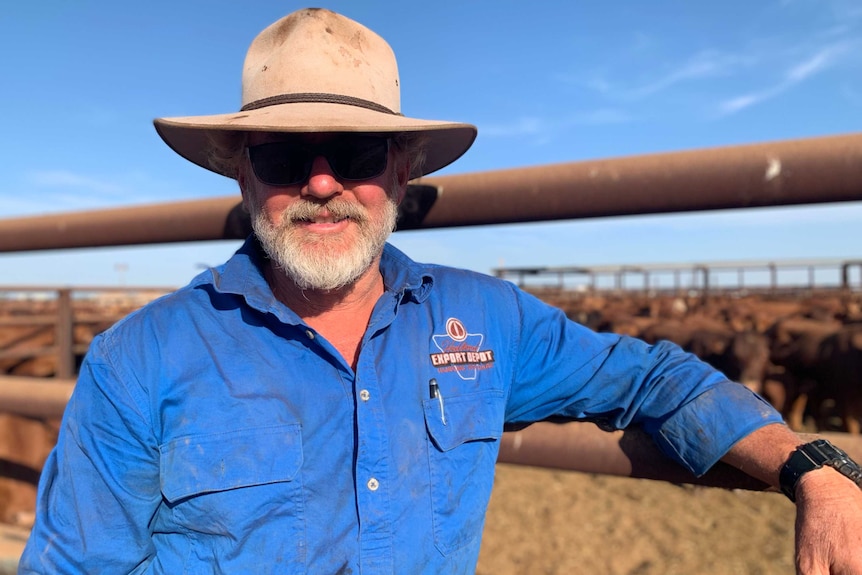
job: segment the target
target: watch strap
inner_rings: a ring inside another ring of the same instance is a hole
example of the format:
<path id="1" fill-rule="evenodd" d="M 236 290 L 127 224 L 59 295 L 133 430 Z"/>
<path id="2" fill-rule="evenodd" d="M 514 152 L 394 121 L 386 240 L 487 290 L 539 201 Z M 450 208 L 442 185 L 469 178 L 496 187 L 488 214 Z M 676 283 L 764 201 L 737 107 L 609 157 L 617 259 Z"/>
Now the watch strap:
<path id="1" fill-rule="evenodd" d="M 843 451 L 826 440 L 819 439 L 812 442 L 799 446 L 788 459 L 780 471 L 779 482 L 781 490 L 791 501 L 795 501 L 795 492 L 799 479 L 806 473 L 826 465 L 831 466 L 862 488 L 862 468 Z"/>

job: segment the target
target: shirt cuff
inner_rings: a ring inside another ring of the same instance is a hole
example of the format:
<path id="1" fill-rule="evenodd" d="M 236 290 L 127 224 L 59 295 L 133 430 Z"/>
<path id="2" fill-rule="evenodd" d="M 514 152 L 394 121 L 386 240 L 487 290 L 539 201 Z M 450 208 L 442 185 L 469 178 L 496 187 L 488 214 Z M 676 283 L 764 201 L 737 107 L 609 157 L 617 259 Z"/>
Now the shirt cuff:
<path id="1" fill-rule="evenodd" d="M 656 437 L 657 443 L 663 451 L 699 477 L 705 473 L 737 442 L 759 428 L 774 423 L 783 423 L 783 417 L 765 400 L 741 384 L 727 381 L 717 384 L 688 403 L 662 424 Z"/>

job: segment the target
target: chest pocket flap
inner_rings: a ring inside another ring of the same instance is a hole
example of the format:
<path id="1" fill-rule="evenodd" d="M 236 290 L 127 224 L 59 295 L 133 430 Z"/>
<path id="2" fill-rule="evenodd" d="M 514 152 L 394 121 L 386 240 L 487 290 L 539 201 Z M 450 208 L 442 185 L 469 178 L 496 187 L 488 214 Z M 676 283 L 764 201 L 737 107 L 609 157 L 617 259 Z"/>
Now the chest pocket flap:
<path id="1" fill-rule="evenodd" d="M 504 411 L 503 392 L 494 389 L 480 392 L 446 398 L 441 402 L 437 399 L 424 400 L 425 419 L 428 432 L 437 448 L 444 452 L 451 450 L 467 442 L 479 440 L 498 440 L 502 433 L 502 415 Z"/>
<path id="2" fill-rule="evenodd" d="M 239 430 L 220 433 L 184 437 L 173 440 L 160 447 L 160 480 L 162 493 L 168 501 L 172 502 L 199 494 L 278 482 L 291 481 L 300 469 L 303 459 L 300 424 L 296 423 L 272 427 Z"/>

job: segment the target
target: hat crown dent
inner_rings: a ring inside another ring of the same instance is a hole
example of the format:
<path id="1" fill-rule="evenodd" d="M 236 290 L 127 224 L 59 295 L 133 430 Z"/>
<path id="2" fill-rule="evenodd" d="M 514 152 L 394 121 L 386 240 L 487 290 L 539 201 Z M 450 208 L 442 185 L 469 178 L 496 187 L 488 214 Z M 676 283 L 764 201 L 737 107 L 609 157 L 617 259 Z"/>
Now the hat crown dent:
<path id="1" fill-rule="evenodd" d="M 395 113 L 400 113 L 400 85 L 395 54 L 387 42 L 376 33 L 355 21 L 325 9 L 304 9 L 286 16 L 267 27 L 251 43 L 244 62 L 242 81 L 242 106 L 270 98 L 293 94 L 329 94 L 365 100 L 381 105 Z"/>
<path id="2" fill-rule="evenodd" d="M 399 77 L 395 54 L 384 39 L 363 25 L 328 10 L 310 8 L 289 14 L 263 30 L 252 42 L 247 51 L 242 73 L 242 110 L 219 114 L 156 118 L 153 123 L 161 139 L 179 155 L 201 167 L 234 179 L 237 175 L 235 162 L 237 149 L 244 145 L 244 134 L 251 132 L 296 133 L 341 132 L 418 134 L 426 160 L 411 167 L 410 178 L 416 178 L 438 170 L 456 160 L 470 148 L 477 134 L 476 126 L 465 123 L 407 117 L 401 114 Z"/>

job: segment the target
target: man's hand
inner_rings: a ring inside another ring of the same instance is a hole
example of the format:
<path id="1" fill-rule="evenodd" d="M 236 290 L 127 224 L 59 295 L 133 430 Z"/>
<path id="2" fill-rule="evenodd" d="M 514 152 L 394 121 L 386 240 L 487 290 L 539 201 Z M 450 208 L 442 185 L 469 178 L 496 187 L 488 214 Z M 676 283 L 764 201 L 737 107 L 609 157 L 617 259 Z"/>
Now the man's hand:
<path id="1" fill-rule="evenodd" d="M 849 479 L 829 466 L 803 473 L 797 484 L 796 491 L 797 518 L 796 523 L 796 555 L 797 573 L 804 575 L 862 575 L 862 490 Z M 777 488 L 780 470 L 795 448 L 810 439 L 794 433 L 784 425 L 774 424 L 760 428 L 738 442 L 724 457 L 724 461 Z"/>
<path id="2" fill-rule="evenodd" d="M 805 575 L 862 575 L 862 490 L 831 467 L 824 467 L 804 474 L 800 479 L 796 491 L 797 516 L 796 521 L 796 559 L 797 573 Z"/>

